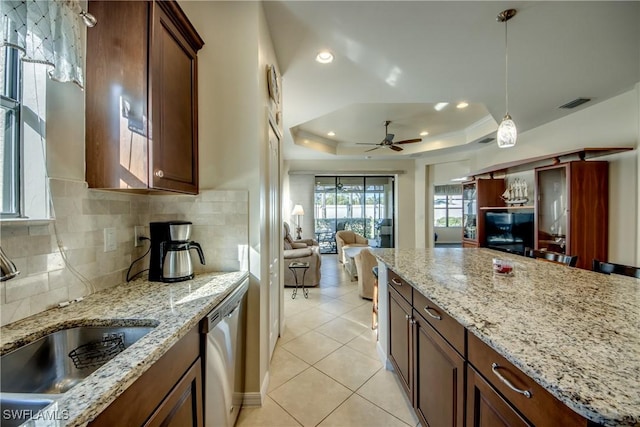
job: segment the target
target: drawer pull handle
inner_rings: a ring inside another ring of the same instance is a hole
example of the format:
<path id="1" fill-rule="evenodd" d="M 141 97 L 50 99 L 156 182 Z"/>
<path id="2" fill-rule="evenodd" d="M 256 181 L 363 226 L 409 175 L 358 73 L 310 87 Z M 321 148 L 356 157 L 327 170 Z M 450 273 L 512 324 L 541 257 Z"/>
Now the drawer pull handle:
<path id="1" fill-rule="evenodd" d="M 502 367 L 496 363 L 492 363 L 491 367 L 492 371 L 500 380 L 502 382 L 508 387 L 512 390 L 518 393 L 523 395 L 527 398 L 531 398 L 532 396 L 531 392 L 527 390 L 522 390 L 517 388 L 503 376 L 497 371 Z"/>
<path id="2" fill-rule="evenodd" d="M 396 280 L 396 278 L 392 278 L 391 280 L 394 285 L 398 286 L 402 286 L 402 282 Z"/>
<path id="3" fill-rule="evenodd" d="M 434 310 L 437 314 L 437 312 L 433 307 L 425 306 L 424 309 L 425 312 L 431 317 L 437 320 L 442 320 L 442 316 L 438 314 L 435 315 L 430 312 L 429 310 Z"/>

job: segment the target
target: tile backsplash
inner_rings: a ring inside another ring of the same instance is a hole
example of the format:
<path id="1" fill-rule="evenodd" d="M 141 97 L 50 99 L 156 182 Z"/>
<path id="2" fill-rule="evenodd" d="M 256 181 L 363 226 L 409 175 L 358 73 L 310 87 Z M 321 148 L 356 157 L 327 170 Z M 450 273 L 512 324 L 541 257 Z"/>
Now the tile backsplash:
<path id="1" fill-rule="evenodd" d="M 0 222 L 0 245 L 22 273 L 16 278 L 0 283 L 1 326 L 51 308 L 61 302 L 84 296 L 96 291 L 125 283 L 127 271 L 132 261 L 143 255 L 149 246 L 146 240 L 141 247 L 134 247 L 134 225 L 145 226 L 145 235 L 149 237 L 149 221 L 189 220 L 193 223 L 191 239 L 201 244 L 207 265 L 201 265 L 194 252 L 194 269 L 196 273 L 206 271 L 232 271 L 247 268 L 248 220 L 248 192 L 204 190 L 198 196 L 180 195 L 150 195 L 88 189 L 85 182 L 52 179 L 50 183 L 55 219 L 47 223 Z M 116 228 L 117 247 L 116 251 L 104 252 L 104 228 Z M 148 255 L 132 268 L 132 274 L 148 267 Z"/>

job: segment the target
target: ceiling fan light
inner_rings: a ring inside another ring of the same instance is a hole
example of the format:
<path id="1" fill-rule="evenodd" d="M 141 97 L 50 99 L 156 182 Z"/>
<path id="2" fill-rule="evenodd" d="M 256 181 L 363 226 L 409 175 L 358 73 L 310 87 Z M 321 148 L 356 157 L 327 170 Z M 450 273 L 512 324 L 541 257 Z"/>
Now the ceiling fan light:
<path id="1" fill-rule="evenodd" d="M 497 131 L 497 144 L 499 148 L 507 148 L 512 147 L 516 144 L 517 136 L 517 129 L 515 124 L 510 115 L 507 113 L 500 124 Z"/>

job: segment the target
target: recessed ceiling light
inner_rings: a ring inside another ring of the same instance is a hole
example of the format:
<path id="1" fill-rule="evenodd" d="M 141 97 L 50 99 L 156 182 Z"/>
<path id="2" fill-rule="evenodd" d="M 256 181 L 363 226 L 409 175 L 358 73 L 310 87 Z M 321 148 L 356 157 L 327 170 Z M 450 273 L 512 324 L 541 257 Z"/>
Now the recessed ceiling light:
<path id="1" fill-rule="evenodd" d="M 418 135 L 422 136 L 426 136 L 430 133 L 427 131 L 423 131 Z"/>
<path id="2" fill-rule="evenodd" d="M 469 104 L 467 102 L 463 101 L 459 103 L 458 103 L 456 107 L 459 109 L 462 109 L 468 107 Z"/>
<path id="3" fill-rule="evenodd" d="M 434 107 L 434 108 L 436 111 L 440 111 L 444 109 L 449 103 L 447 102 L 438 102 Z"/>
<path id="4" fill-rule="evenodd" d="M 328 51 L 322 51 L 318 53 L 316 57 L 316 61 L 323 64 L 331 63 L 333 61 L 334 57 L 332 53 Z"/>
<path id="5" fill-rule="evenodd" d="M 335 132 L 331 131 L 330 130 L 327 134 L 327 135 L 332 137 L 336 135 Z"/>

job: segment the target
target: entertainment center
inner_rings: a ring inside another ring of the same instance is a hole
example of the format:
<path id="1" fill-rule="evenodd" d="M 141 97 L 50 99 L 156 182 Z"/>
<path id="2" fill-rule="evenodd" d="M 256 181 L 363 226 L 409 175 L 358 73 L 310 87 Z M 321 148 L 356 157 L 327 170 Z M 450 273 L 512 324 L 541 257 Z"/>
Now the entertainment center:
<path id="1" fill-rule="evenodd" d="M 526 247 L 579 256 L 577 267 L 590 270 L 592 259 L 608 260 L 608 162 L 586 160 L 590 158 L 612 154 L 633 149 L 626 148 L 588 148 L 498 165 L 471 174 L 473 179 L 463 183 L 463 247 L 485 247 L 523 255 Z"/>

